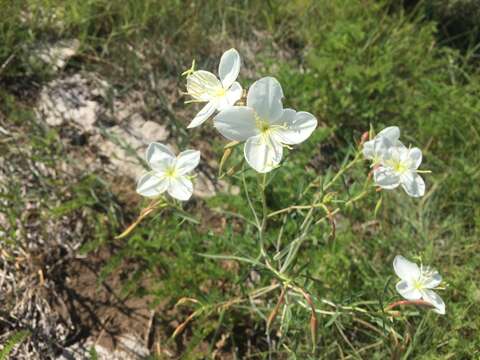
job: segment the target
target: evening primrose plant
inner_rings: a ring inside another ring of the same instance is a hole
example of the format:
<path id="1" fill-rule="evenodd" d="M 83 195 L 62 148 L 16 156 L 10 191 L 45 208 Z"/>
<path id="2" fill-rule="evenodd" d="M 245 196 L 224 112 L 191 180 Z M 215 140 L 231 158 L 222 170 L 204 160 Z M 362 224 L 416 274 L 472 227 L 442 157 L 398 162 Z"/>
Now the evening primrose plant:
<path id="1" fill-rule="evenodd" d="M 381 203 L 381 192 L 401 187 L 411 197 L 417 198 L 425 195 L 425 182 L 419 174 L 427 172 L 418 169 L 422 161 L 422 151 L 415 147 L 406 147 L 400 140 L 400 129 L 394 125 L 383 130 L 375 136 L 372 131 L 365 133 L 349 156 L 334 173 L 327 176 L 319 174 L 305 186 L 296 203 L 280 209 L 270 210 L 266 194 L 274 176 L 282 176 L 278 169 L 283 166 L 284 151 L 295 157 L 295 147 L 307 141 L 317 128 L 318 120 L 310 113 L 283 107 L 284 94 L 281 84 L 274 77 L 266 76 L 252 83 L 245 97 L 241 86 L 236 80 L 240 71 L 240 54 L 233 48 L 222 54 L 218 71 L 220 79 L 208 71 L 191 69 L 185 72 L 187 92 L 194 102 L 207 102 L 187 127 L 196 128 L 213 115 L 213 128 L 230 141 L 225 145 L 220 167 L 225 166 L 234 152 L 241 152 L 244 162 L 219 175 L 242 180 L 244 198 L 250 211 L 250 218 L 237 214 L 255 227 L 258 252 L 249 257 L 226 254 L 201 254 L 212 259 L 236 261 L 270 276 L 269 285 L 254 289 L 246 299 L 228 299 L 217 307 L 222 310 L 261 298 L 268 300 L 276 293 L 276 300 L 263 316 L 266 321 L 267 339 L 278 316 L 283 330 L 288 312 L 293 303 L 309 313 L 312 344 L 315 349 L 317 342 L 318 316 L 342 313 L 367 312 L 366 308 L 337 306 L 334 313 L 323 309 L 324 305 L 333 306 L 329 300 L 316 297 L 305 287 L 305 271 L 297 266 L 297 259 L 304 243 L 311 240 L 311 233 L 319 226 L 329 226 L 331 237 L 335 237 L 337 217 L 370 194 L 379 197 L 375 213 Z M 200 151 L 186 149 L 177 156 L 164 144 L 153 143 L 147 148 L 146 161 L 152 170 L 138 178 L 137 192 L 152 201 L 121 237 L 128 235 L 141 220 L 158 208 L 165 208 L 190 199 L 194 185 L 190 174 L 200 162 Z M 436 271 L 410 262 L 401 256 L 396 256 L 393 267 L 401 280 L 395 288 L 407 301 L 394 303 L 385 307 L 377 301 L 380 311 L 371 315 L 374 322 L 385 321 L 385 314 L 390 318 L 401 315 L 392 309 L 399 305 L 426 306 L 441 314 L 445 313 L 445 306 L 441 298 L 431 290 L 439 285 L 441 278 Z M 365 180 L 345 195 L 334 190 L 344 177 L 355 169 L 365 172 Z M 174 331 L 174 337 L 184 330 L 187 324 L 200 314 L 215 311 L 215 306 L 204 307 L 197 299 L 180 299 L 179 304 L 191 303 L 198 308 Z M 279 218 L 282 225 L 280 229 L 268 225 Z M 294 234 L 285 235 L 287 227 L 296 229 Z M 275 193 L 276 189 L 270 188 L 268 193 Z M 165 191 L 170 197 L 164 196 Z"/>

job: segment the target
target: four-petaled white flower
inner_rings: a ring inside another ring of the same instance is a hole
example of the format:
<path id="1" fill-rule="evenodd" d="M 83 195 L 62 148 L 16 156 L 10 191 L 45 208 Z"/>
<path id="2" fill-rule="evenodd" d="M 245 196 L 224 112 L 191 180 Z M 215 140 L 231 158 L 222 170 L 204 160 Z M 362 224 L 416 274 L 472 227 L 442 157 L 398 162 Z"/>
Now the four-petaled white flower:
<path id="1" fill-rule="evenodd" d="M 385 189 L 393 189 L 401 185 L 408 195 L 414 197 L 420 197 L 424 195 L 425 191 L 425 186 L 424 179 L 416 172 L 422 161 L 422 153 L 420 149 L 416 148 L 408 148 L 398 141 L 397 144 L 387 149 L 382 158 L 379 165 L 374 170 L 374 180 L 377 185 Z"/>
<path id="2" fill-rule="evenodd" d="M 393 265 L 396 274 L 401 280 L 396 285 L 397 290 L 406 300 L 419 300 L 421 299 L 433 305 L 434 309 L 432 310 L 440 314 L 445 314 L 445 304 L 439 295 L 431 290 L 438 286 L 441 283 L 442 279 L 441 275 L 435 270 L 430 268 L 421 266 L 409 261 L 402 256 L 397 255 L 394 260 Z"/>
<path id="3" fill-rule="evenodd" d="M 246 141 L 244 148 L 244 155 L 249 165 L 258 172 L 263 173 L 269 172 L 281 162 L 283 151 L 283 146 L 298 144 L 306 140 L 317 126 L 317 120 L 313 115 L 307 112 L 297 112 L 291 109 L 284 109 L 282 104 L 283 92 L 281 86 L 277 80 L 271 77 L 264 77 L 252 84 L 248 92 L 246 106 L 235 106 L 224 109 L 214 117 L 214 125 L 220 133 L 228 139 L 236 141 Z"/>
<path id="4" fill-rule="evenodd" d="M 146 154 L 146 160 L 152 170 L 141 176 L 137 183 L 137 192 L 141 195 L 147 197 L 157 197 L 166 191 L 174 198 L 185 201 L 191 197 L 193 190 L 192 182 L 187 174 L 197 167 L 200 160 L 200 152 L 195 150 L 187 150 L 182 152 L 176 157 L 168 147 L 160 143 L 151 143 L 147 149 Z"/>
<path id="5" fill-rule="evenodd" d="M 383 159 L 389 148 L 398 144 L 399 144 L 400 133 L 400 129 L 396 126 L 392 126 L 386 128 L 377 134 L 374 139 L 371 140 L 364 143 L 363 148 L 363 155 L 368 159 L 372 161 L 372 167 L 373 167 L 382 162 Z"/>
<path id="6" fill-rule="evenodd" d="M 194 118 L 188 126 L 188 128 L 193 128 L 199 126 L 204 122 L 217 110 L 221 110 L 233 105 L 242 97 L 242 87 L 236 80 L 239 74 L 241 61 L 239 53 L 233 48 L 224 52 L 221 58 L 218 71 L 220 80 L 210 72 L 202 70 L 195 71 L 191 74 L 187 76 L 187 92 L 196 102 L 208 102 Z"/>

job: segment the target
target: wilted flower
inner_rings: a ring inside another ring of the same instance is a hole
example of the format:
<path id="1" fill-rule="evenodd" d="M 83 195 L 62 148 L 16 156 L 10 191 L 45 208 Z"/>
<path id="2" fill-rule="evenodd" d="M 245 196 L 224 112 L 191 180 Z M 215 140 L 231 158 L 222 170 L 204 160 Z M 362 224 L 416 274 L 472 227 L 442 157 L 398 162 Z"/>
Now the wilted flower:
<path id="1" fill-rule="evenodd" d="M 200 160 L 200 152 L 195 150 L 187 150 L 182 152 L 176 157 L 168 147 L 160 143 L 151 143 L 147 149 L 146 154 L 146 160 L 152 170 L 143 175 L 138 181 L 136 190 L 140 195 L 148 197 L 156 197 L 166 191 L 173 197 L 179 200 L 185 201 L 191 197 L 193 190 L 193 184 L 187 174 L 197 167 Z"/>
<path id="2" fill-rule="evenodd" d="M 419 267 L 414 263 L 409 261 L 402 256 L 397 255 L 394 260 L 393 265 L 396 274 L 401 280 L 396 285 L 397 290 L 406 300 L 419 300 L 421 299 L 433 305 L 434 307 L 434 311 L 440 314 L 445 314 L 445 304 L 439 295 L 431 290 L 438 286 L 442 281 L 442 277 L 437 271 L 422 265 Z"/>
<path id="3" fill-rule="evenodd" d="M 422 153 L 420 149 L 416 148 L 408 148 L 398 141 L 397 144 L 388 148 L 385 152 L 381 154 L 381 158 L 379 166 L 374 169 L 374 180 L 377 185 L 385 189 L 393 189 L 401 185 L 408 195 L 415 197 L 420 197 L 424 195 L 425 191 L 425 184 L 423 178 L 416 172 L 422 161 Z"/>
<path id="4" fill-rule="evenodd" d="M 374 139 L 371 140 L 364 143 L 363 148 L 363 154 L 367 159 L 372 160 L 372 165 L 374 166 L 381 162 L 387 152 L 389 148 L 399 143 L 400 132 L 399 128 L 395 126 L 391 126 L 386 128 L 377 134 Z"/>
<path id="5" fill-rule="evenodd" d="M 233 105 L 242 97 L 242 88 L 240 84 L 235 81 L 238 76 L 241 62 L 239 53 L 233 48 L 224 53 L 221 58 L 218 71 L 220 80 L 210 72 L 202 70 L 195 71 L 187 76 L 187 92 L 196 102 L 208 102 L 199 112 L 188 126 L 188 128 L 193 128 L 199 126 L 204 122 L 217 110 L 221 110 Z"/>
<path id="6" fill-rule="evenodd" d="M 224 109 L 214 117 L 214 125 L 222 135 L 231 140 L 238 141 L 246 141 L 244 148 L 244 155 L 249 165 L 257 171 L 261 173 L 269 172 L 281 162 L 283 151 L 283 146 L 298 144 L 306 140 L 317 126 L 317 120 L 313 115 L 307 112 L 297 112 L 291 109 L 284 109 L 282 104 L 283 92 L 281 86 L 277 80 L 271 77 L 265 77 L 255 82 L 249 89 L 247 97 L 247 106 L 235 106 Z"/>

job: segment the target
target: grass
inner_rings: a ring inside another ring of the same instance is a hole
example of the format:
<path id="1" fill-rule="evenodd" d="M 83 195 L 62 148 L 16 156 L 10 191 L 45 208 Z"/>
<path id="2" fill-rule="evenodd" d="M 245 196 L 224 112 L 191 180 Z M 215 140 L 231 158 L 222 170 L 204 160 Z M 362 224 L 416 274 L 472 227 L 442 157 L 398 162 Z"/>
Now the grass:
<path id="1" fill-rule="evenodd" d="M 261 268 L 230 259 L 216 260 L 199 254 L 228 254 L 240 257 L 256 257 L 258 246 L 250 212 L 244 196 L 221 194 L 207 200 L 196 200 L 185 205 L 183 211 L 168 209 L 145 221 L 132 235 L 122 241 L 113 239 L 136 213 L 107 182 L 105 174 L 75 172 L 76 177 L 38 176 L 39 187 L 30 188 L 28 197 L 43 202 L 42 220 L 81 215 L 88 229 L 81 244 L 87 253 L 113 244 L 120 249 L 104 268 L 105 277 L 127 261 L 137 264 L 124 284 L 126 294 L 151 295 L 168 310 L 181 298 L 194 298 L 198 303 L 185 303 L 174 316 L 179 323 L 195 311 L 199 312 L 186 326 L 182 346 L 167 343 L 186 359 L 209 357 L 224 338 L 223 352 L 241 357 L 268 358 L 269 347 L 273 358 L 463 359 L 478 358 L 480 315 L 477 305 L 480 297 L 479 274 L 480 173 L 477 164 L 480 147 L 480 77 L 475 43 L 449 41 L 438 29 L 443 25 L 431 21 L 431 7 L 420 5 L 408 11 L 394 2 L 358 1 L 227 2 L 223 4 L 207 0 L 186 5 L 179 1 L 67 1 L 41 0 L 22 3 L 4 1 L 5 16 L 0 21 L 1 108 L 4 127 L 15 136 L 1 145 L 5 159 L 15 159 L 17 135 L 30 151 L 28 157 L 54 170 L 66 151 L 57 131 L 40 124 L 33 118 L 31 96 L 41 84 L 56 76 L 31 59 L 30 50 L 37 42 L 75 37 L 81 41 L 81 50 L 70 62 L 64 72 L 97 71 L 120 93 L 135 89 L 146 93 L 146 112 L 161 112 L 181 147 L 209 138 L 212 156 L 219 160 L 224 143 L 208 126 L 194 133 L 183 130 L 195 111 L 191 104 L 187 109 L 178 96 L 150 83 L 168 78 L 185 87 L 179 75 L 196 58 L 199 68 L 214 69 L 222 50 L 235 45 L 244 55 L 245 74 L 241 84 L 270 73 L 281 81 L 289 107 L 313 112 L 323 124 L 309 141 L 288 154 L 283 166 L 274 172 L 266 196 L 270 212 L 298 203 L 305 186 L 318 176 L 325 183 L 351 155 L 361 134 L 372 126 L 377 130 L 394 123 L 402 128 L 402 138 L 424 150 L 424 167 L 433 171 L 427 179 L 427 194 L 422 200 L 412 200 L 400 191 L 382 193 L 382 206 L 375 212 L 379 194 L 371 195 L 341 212 L 334 238 L 327 224 L 312 228 L 290 273 L 314 297 L 319 314 L 316 352 L 312 351 L 309 309 L 294 304 L 295 296 L 288 295 L 272 326 L 270 342 L 265 333 L 267 319 L 280 298 L 279 288 L 257 302 L 247 300 L 254 290 L 274 283 L 272 274 Z M 397 299 L 392 261 L 395 254 L 419 258 L 438 269 L 448 285 L 441 294 L 448 307 L 444 317 L 418 309 L 404 309 L 401 317 L 388 319 L 381 307 Z M 16 234 L 29 221 L 20 215 L 26 210 L 21 175 L 7 182 L 2 192 L 3 212 L 9 221 L 4 247 L 25 247 L 25 239 Z M 269 221 L 266 248 L 274 253 L 279 232 L 283 228 L 283 246 L 293 239 L 306 212 L 296 211 L 286 217 L 289 221 L 284 227 L 280 216 Z M 368 170 L 359 164 L 330 189 L 347 201 L 359 191 Z M 246 172 L 255 207 L 260 211 L 260 199 L 255 192 L 256 175 Z M 241 176 L 233 176 L 228 181 L 244 190 Z M 236 150 L 227 165 L 238 163 L 242 155 Z M 173 320 L 166 314 L 158 314 L 162 321 Z M 468 39 L 479 39 L 476 31 Z M 311 193 L 302 201 L 311 202 Z M 46 225 L 37 231 L 48 232 Z M 321 209 L 314 216 L 323 217 Z"/>

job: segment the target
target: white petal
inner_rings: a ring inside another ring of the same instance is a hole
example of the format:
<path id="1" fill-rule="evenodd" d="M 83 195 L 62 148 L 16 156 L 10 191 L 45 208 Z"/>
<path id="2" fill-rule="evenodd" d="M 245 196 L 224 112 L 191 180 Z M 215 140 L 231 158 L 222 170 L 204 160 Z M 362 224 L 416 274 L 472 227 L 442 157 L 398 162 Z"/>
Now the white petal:
<path id="1" fill-rule="evenodd" d="M 398 277 L 403 280 L 409 282 L 416 280 L 420 277 L 420 270 L 417 264 L 411 262 L 402 256 L 401 255 L 397 255 L 394 260 L 393 264 L 394 270 Z"/>
<path id="2" fill-rule="evenodd" d="M 393 189 L 397 187 L 400 183 L 400 177 L 390 168 L 381 166 L 374 170 L 374 183 L 384 189 Z"/>
<path id="3" fill-rule="evenodd" d="M 282 103 L 283 93 L 280 83 L 273 77 L 264 77 L 252 84 L 248 91 L 247 100 L 247 106 L 252 107 L 261 119 L 271 122 L 274 122 L 282 116 L 283 112 L 283 107 Z"/>
<path id="4" fill-rule="evenodd" d="M 174 153 L 165 145 L 160 143 L 156 143 L 154 142 L 149 145 L 146 151 L 146 160 L 150 167 L 155 170 L 162 171 L 174 161 L 175 157 Z"/>
<path id="5" fill-rule="evenodd" d="M 165 192 L 168 186 L 168 181 L 162 175 L 153 171 L 145 174 L 138 179 L 136 191 L 141 195 L 147 197 L 154 197 L 158 196 L 164 192 Z"/>
<path id="6" fill-rule="evenodd" d="M 280 125 L 288 126 L 294 123 L 297 113 L 295 110 L 288 108 L 284 109 L 283 110 L 282 115 L 277 119 L 278 120 L 272 123 Z"/>
<path id="7" fill-rule="evenodd" d="M 285 109 L 282 116 L 280 120 L 287 129 L 282 128 L 275 133 L 280 139 L 282 143 L 291 145 L 298 144 L 306 140 L 310 136 L 317 126 L 317 119 L 311 114 L 307 112 L 296 112 L 291 109 Z"/>
<path id="8" fill-rule="evenodd" d="M 219 76 L 224 88 L 228 88 L 237 78 L 240 70 L 241 61 L 239 53 L 234 48 L 228 50 L 222 55 L 219 66 Z"/>
<path id="9" fill-rule="evenodd" d="M 230 140 L 239 141 L 243 141 L 257 134 L 259 130 L 256 128 L 254 112 L 251 108 L 240 106 L 235 106 L 223 110 L 214 117 L 214 127 L 225 137 Z"/>
<path id="10" fill-rule="evenodd" d="M 388 155 L 389 149 L 398 143 L 398 146 L 402 144 L 398 141 L 400 134 L 399 128 L 394 126 L 395 127 L 388 127 L 383 130 L 372 140 L 365 142 L 363 148 L 363 153 L 366 158 L 377 162 L 381 160 L 389 157 Z"/>
<path id="11" fill-rule="evenodd" d="M 389 150 L 394 144 L 388 138 L 384 137 L 379 137 L 374 139 L 374 159 L 376 159 L 376 161 L 380 161 L 384 159 L 388 158 L 388 154 Z"/>
<path id="12" fill-rule="evenodd" d="M 245 144 L 244 153 L 246 159 L 249 165 L 259 173 L 265 173 L 270 171 L 278 165 L 282 159 L 283 151 L 283 146 L 270 137 L 261 135 L 257 135 L 248 139 Z"/>
<path id="13" fill-rule="evenodd" d="M 199 126 L 207 120 L 214 112 L 216 108 L 216 106 L 215 102 L 211 101 L 212 102 L 209 102 L 199 111 L 195 117 L 187 127 L 188 128 L 194 128 Z"/>
<path id="14" fill-rule="evenodd" d="M 233 106 L 242 96 L 243 90 L 241 86 L 238 82 L 234 82 L 231 87 L 227 90 L 226 91 L 226 95 L 219 99 L 219 100 L 217 104 L 217 110 L 222 110 L 229 107 Z"/>
<path id="15" fill-rule="evenodd" d="M 404 144 L 399 141 L 398 141 L 392 146 L 387 146 L 388 149 L 384 157 L 387 160 L 392 160 L 396 162 L 408 163 L 409 162 L 408 157 L 408 149 Z M 375 140 L 383 141 L 387 141 L 389 145 L 391 143 L 385 138 L 378 138 Z"/>
<path id="16" fill-rule="evenodd" d="M 187 93 L 191 96 L 196 100 L 203 101 L 209 101 L 215 98 L 223 89 L 222 83 L 218 79 L 215 75 L 207 71 L 202 70 L 198 70 L 187 76 Z"/>
<path id="17" fill-rule="evenodd" d="M 422 297 L 422 293 L 418 290 L 413 287 L 409 282 L 402 280 L 396 284 L 396 289 L 401 296 L 408 300 L 418 300 Z"/>
<path id="18" fill-rule="evenodd" d="M 428 289 L 432 289 L 437 287 L 442 281 L 442 277 L 437 271 L 433 271 L 433 273 L 428 278 L 424 278 L 423 283 L 425 288 L 426 287 Z"/>
<path id="19" fill-rule="evenodd" d="M 409 150 L 408 156 L 414 169 L 417 169 L 420 165 L 422 161 L 422 153 L 420 149 L 415 147 L 410 149 Z"/>
<path id="20" fill-rule="evenodd" d="M 375 155 L 374 148 L 375 140 L 371 140 L 364 143 L 363 146 L 362 152 L 365 158 L 368 159 L 374 159 Z"/>
<path id="21" fill-rule="evenodd" d="M 400 129 L 396 126 L 392 126 L 384 129 L 378 133 L 376 137 L 383 137 L 387 139 L 393 144 L 394 144 L 399 140 L 400 134 Z"/>
<path id="22" fill-rule="evenodd" d="M 182 201 L 189 200 L 193 192 L 193 185 L 191 181 L 187 177 L 183 176 L 178 177 L 173 179 L 170 179 L 170 183 L 168 187 L 168 192 L 172 197 Z"/>
<path id="23" fill-rule="evenodd" d="M 425 191 L 425 184 L 421 176 L 416 173 L 412 172 L 407 172 L 401 175 L 401 182 L 403 188 L 409 196 L 414 197 L 420 197 L 424 195 Z"/>
<path id="24" fill-rule="evenodd" d="M 232 106 L 242 97 L 243 91 L 242 87 L 241 86 L 238 82 L 234 82 L 231 87 L 227 90 L 226 91 L 224 96 L 218 98 L 217 101 L 217 110 L 221 111 L 222 110 Z"/>
<path id="25" fill-rule="evenodd" d="M 445 314 L 445 304 L 441 297 L 438 294 L 431 290 L 424 290 L 423 292 L 422 290 L 423 300 L 424 300 L 432 304 L 435 308 L 433 311 L 439 314 Z"/>
<path id="26" fill-rule="evenodd" d="M 200 151 L 192 150 L 188 150 L 181 152 L 178 156 L 176 160 L 176 169 L 180 175 L 184 175 L 191 171 L 197 167 L 199 163 L 201 154 L 200 155 Z"/>

